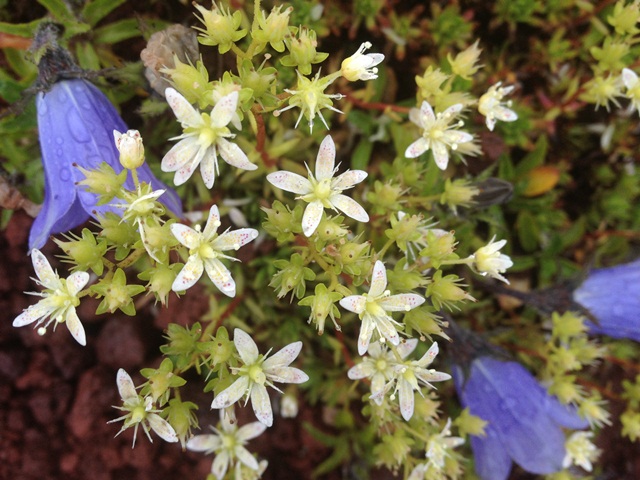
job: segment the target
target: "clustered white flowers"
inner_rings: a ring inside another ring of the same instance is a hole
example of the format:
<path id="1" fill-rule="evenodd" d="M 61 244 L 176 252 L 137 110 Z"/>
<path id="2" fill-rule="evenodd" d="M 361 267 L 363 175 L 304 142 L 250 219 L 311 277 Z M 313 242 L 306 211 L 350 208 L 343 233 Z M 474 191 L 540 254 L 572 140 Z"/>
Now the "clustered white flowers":
<path id="1" fill-rule="evenodd" d="M 423 396 L 420 384 L 433 388 L 431 382 L 450 380 L 451 375 L 426 368 L 434 361 L 439 350 L 436 341 L 419 360 L 405 360 L 418 346 L 418 339 L 408 339 L 395 347 L 395 352 L 385 345 L 379 342 L 370 343 L 367 350 L 368 355 L 348 371 L 348 377 L 353 380 L 368 378 L 371 382 L 371 395 L 369 399 L 382 406 L 384 396 L 396 385 L 392 397 L 393 400 L 398 393 L 401 416 L 407 421 L 413 416 L 414 408 L 414 390 Z"/>
<path id="2" fill-rule="evenodd" d="M 335 162 L 336 150 L 332 137 L 328 134 L 322 142 L 316 159 L 315 176 L 309 171 L 308 179 L 294 173 L 286 171 L 278 171 L 268 175 L 267 180 L 275 186 L 283 190 L 299 194 L 301 199 L 308 203 L 303 216 L 302 223 L 303 232 L 308 238 L 315 232 L 322 219 L 324 208 L 331 208 L 342 212 L 353 219 L 363 222 L 367 222 L 369 217 L 365 210 L 354 200 L 347 196 L 342 194 L 343 190 L 349 189 L 361 182 L 367 177 L 367 173 L 361 170 L 348 170 L 334 178 L 336 171 Z"/>
<path id="3" fill-rule="evenodd" d="M 391 317 L 388 312 L 408 311 L 424 303 L 425 299 L 419 295 L 413 293 L 390 295 L 390 291 L 386 290 L 387 282 L 386 268 L 382 262 L 378 260 L 374 265 L 369 293 L 361 295 L 353 295 L 345 297 L 339 302 L 342 307 L 359 315 L 362 323 L 358 341 L 358 353 L 363 356 L 366 352 L 374 331 L 377 332 L 381 341 L 387 340 L 393 345 L 397 346 L 400 342 L 397 328 L 400 324 Z"/>

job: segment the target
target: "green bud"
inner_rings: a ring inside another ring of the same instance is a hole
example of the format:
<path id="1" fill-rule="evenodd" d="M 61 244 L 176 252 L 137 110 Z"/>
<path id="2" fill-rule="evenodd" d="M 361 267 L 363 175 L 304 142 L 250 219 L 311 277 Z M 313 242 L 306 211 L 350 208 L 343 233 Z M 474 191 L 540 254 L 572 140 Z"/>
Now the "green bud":
<path id="1" fill-rule="evenodd" d="M 177 263 L 169 265 L 167 264 L 156 263 L 155 267 L 147 269 L 139 274 L 137 278 L 147 281 L 146 290 L 155 295 L 156 301 L 160 301 L 162 306 L 166 306 L 168 302 L 168 297 L 172 290 L 172 285 L 178 273 L 183 266 L 181 263 Z"/>
<path id="2" fill-rule="evenodd" d="M 286 46 L 290 53 L 280 59 L 281 64 L 288 67 L 296 67 L 303 75 L 307 75 L 311 74 L 311 65 L 323 62 L 328 57 L 329 53 L 317 52 L 316 49 L 317 45 L 316 32 L 305 27 L 298 28 L 298 36 L 287 36 L 285 39 Z"/>
<path id="3" fill-rule="evenodd" d="M 165 358 L 162 362 L 158 369 L 148 368 L 142 369 L 141 374 L 149 380 L 142 389 L 140 394 L 144 396 L 151 395 L 155 404 L 161 407 L 169 401 L 170 388 L 177 388 L 187 384 L 184 379 L 173 373 L 173 363 L 169 358 Z"/>
<path id="4" fill-rule="evenodd" d="M 565 404 L 574 403 L 578 401 L 582 398 L 583 394 L 582 390 L 576 384 L 576 375 L 567 375 L 561 374 L 559 375 L 555 375 L 551 384 L 548 389 L 549 393 L 556 396 L 560 401 L 561 403 Z"/>
<path id="5" fill-rule="evenodd" d="M 349 230 L 342 225 L 345 217 L 341 216 L 333 217 L 328 217 L 325 215 L 317 228 L 316 233 L 319 240 L 324 243 L 334 242 L 344 237 L 348 234 Z"/>
<path id="6" fill-rule="evenodd" d="M 198 365 L 197 357 L 201 343 L 202 329 L 200 323 L 196 323 L 190 327 L 186 327 L 173 323 L 169 323 L 165 337 L 168 341 L 160 347 L 161 352 L 166 355 L 172 357 L 176 370 L 184 370 L 193 364 Z"/>
<path id="7" fill-rule="evenodd" d="M 450 54 L 447 54 L 447 58 L 451 66 L 451 69 L 453 73 L 465 79 L 469 80 L 478 70 L 482 66 L 477 64 L 480 54 L 482 51 L 479 47 L 478 49 L 479 39 L 475 43 L 463 51 L 457 54 L 454 59 Z"/>
<path id="8" fill-rule="evenodd" d="M 607 19 L 608 23 L 615 28 L 616 33 L 619 35 L 635 35 L 639 30 L 635 27 L 640 20 L 640 7 L 637 1 L 633 1 L 625 6 L 626 0 L 619 0 L 615 6 L 612 14 Z"/>
<path id="9" fill-rule="evenodd" d="M 457 308 L 454 304 L 466 300 L 475 301 L 475 299 L 460 287 L 466 286 L 458 276 L 453 274 L 442 277 L 442 270 L 438 270 L 433 276 L 426 290 L 426 296 L 430 298 L 432 303 L 437 310 L 445 307 L 450 310 Z"/>
<path id="10" fill-rule="evenodd" d="M 416 76 L 415 80 L 418 87 L 418 100 L 420 104 L 424 100 L 433 105 L 437 104 L 437 99 L 443 96 L 446 92 L 441 87 L 444 82 L 447 81 L 450 76 L 441 71 L 440 69 L 429 66 L 422 76 Z"/>
<path id="11" fill-rule="evenodd" d="M 620 417 L 620 421 L 622 425 L 622 435 L 629 438 L 633 442 L 637 441 L 640 437 L 640 412 L 635 412 L 630 410 L 626 410 Z"/>
<path id="12" fill-rule="evenodd" d="M 283 260 L 276 260 L 273 265 L 280 270 L 273 278 L 269 285 L 276 289 L 278 298 L 284 297 L 288 292 L 292 292 L 295 297 L 299 299 L 304 296 L 306 289 L 306 281 L 310 281 L 315 279 L 315 272 L 304 265 L 303 257 L 296 253 L 291 256 L 291 261 Z"/>
<path id="13" fill-rule="evenodd" d="M 387 229 L 385 233 L 388 238 L 395 241 L 398 247 L 401 250 L 406 253 L 408 248 L 407 242 L 416 242 L 420 240 L 422 235 L 419 229 L 423 223 L 423 219 L 421 216 L 413 215 L 406 215 L 401 212 L 399 212 L 398 216 L 392 215 L 390 216 L 391 229 Z"/>
<path id="14" fill-rule="evenodd" d="M 209 75 L 207 70 L 202 61 L 198 60 L 195 66 L 189 63 L 184 63 L 180 61 L 178 57 L 174 55 L 174 68 L 164 68 L 159 71 L 169 76 L 173 85 L 184 97 L 188 102 L 193 104 L 197 103 L 200 109 L 205 109 L 211 102 L 211 95 L 212 85 L 209 81 Z"/>
<path id="15" fill-rule="evenodd" d="M 402 259 L 398 261 L 392 270 L 387 270 L 388 282 L 388 288 L 393 291 L 412 291 L 420 287 L 423 287 L 427 282 L 423 275 L 419 271 L 406 269 L 407 261 L 406 257 Z"/>
<path id="16" fill-rule="evenodd" d="M 86 228 L 82 230 L 82 237 L 78 237 L 72 233 L 65 235 L 68 241 L 63 241 L 59 239 L 53 239 L 58 246 L 66 255 L 65 259 L 75 264 L 71 271 L 86 271 L 90 269 L 97 275 L 101 276 L 104 270 L 103 258 L 107 250 L 107 245 L 104 239 L 97 241 L 94 235 L 90 230 Z"/>
<path id="17" fill-rule="evenodd" d="M 116 246 L 116 260 L 121 260 L 126 257 L 136 241 L 140 238 L 135 225 L 122 221 L 121 217 L 112 212 L 108 212 L 103 216 L 98 219 L 101 229 L 100 236 L 106 238 L 109 244 Z"/>
<path id="18" fill-rule="evenodd" d="M 470 435 L 483 436 L 487 434 L 483 431 L 488 423 L 488 422 L 478 417 L 471 414 L 469 408 L 465 408 L 461 413 L 454 421 L 453 423 L 458 429 L 459 434 L 463 437 Z"/>
<path id="19" fill-rule="evenodd" d="M 374 456 L 377 460 L 388 468 L 393 469 L 401 465 L 405 460 L 409 454 L 415 442 L 406 434 L 404 429 L 396 429 L 394 433 L 382 436 L 382 442 L 374 447 Z"/>
<path id="20" fill-rule="evenodd" d="M 203 347 L 203 352 L 207 355 L 208 359 L 207 363 L 213 370 L 219 365 L 227 364 L 236 350 L 233 341 L 230 340 L 228 332 L 226 328 L 220 327 L 217 331 L 215 336 L 211 340 L 204 343 Z"/>
<path id="21" fill-rule="evenodd" d="M 609 71 L 619 71 L 627 65 L 623 59 L 629 51 L 630 46 L 627 41 L 614 41 L 611 37 L 607 37 L 604 41 L 602 47 L 591 47 L 590 51 L 592 55 L 598 62 L 598 67 L 602 72 Z"/>
<path id="22" fill-rule="evenodd" d="M 339 246 L 336 258 L 338 266 L 341 267 L 340 270 L 351 275 L 359 276 L 365 274 L 369 271 L 371 263 L 370 254 L 370 242 L 365 242 L 361 243 L 355 242 L 345 242 Z"/>
<path id="23" fill-rule="evenodd" d="M 252 30 L 251 34 L 254 40 L 259 42 L 259 46 L 256 50 L 257 53 L 268 44 L 278 52 L 282 52 L 285 50 L 284 39 L 292 33 L 295 33 L 296 27 L 289 27 L 290 15 L 294 7 L 288 7 L 282 12 L 282 5 L 274 6 L 267 18 L 262 10 L 256 14 L 256 18 L 258 25 L 258 29 Z"/>
<path id="24" fill-rule="evenodd" d="M 198 428 L 198 421 L 194 411 L 198 409 L 198 406 L 192 402 L 184 402 L 177 398 L 174 398 L 169 401 L 169 407 L 164 411 L 167 411 L 167 420 L 174 429 L 181 443 L 183 450 L 186 448 L 186 442 L 192 436 L 191 429 L 194 428 Z"/>
<path id="25" fill-rule="evenodd" d="M 583 85 L 584 92 L 580 97 L 581 100 L 596 104 L 596 107 L 603 106 L 608 110 L 610 102 L 619 107 L 618 97 L 622 95 L 620 83 L 617 76 L 608 75 L 607 77 L 600 75 L 598 75 Z"/>
<path id="26" fill-rule="evenodd" d="M 88 170 L 76 165 L 86 178 L 77 184 L 84 187 L 88 191 L 99 196 L 96 205 L 103 205 L 108 203 L 121 193 L 122 188 L 127 177 L 127 170 L 124 170 L 117 175 L 113 168 L 105 162 L 100 164 L 97 170 Z"/>
<path id="27" fill-rule="evenodd" d="M 197 31 L 201 32 L 198 37 L 199 44 L 218 47 L 219 54 L 225 53 L 231 49 L 232 44 L 243 38 L 247 34 L 247 29 L 239 29 L 242 21 L 242 15 L 240 11 L 235 11 L 232 16 L 229 10 L 222 7 L 218 7 L 214 1 L 211 10 L 207 10 L 204 6 L 193 4 L 201 15 L 200 18 L 196 13 L 196 17 L 204 24 L 205 28 L 194 27 Z"/>
<path id="28" fill-rule="evenodd" d="M 308 323 L 315 323 L 319 335 L 323 335 L 324 327 L 327 316 L 331 318 L 337 331 L 342 330 L 336 321 L 336 317 L 340 319 L 340 313 L 335 303 L 340 300 L 343 296 L 336 292 L 330 292 L 324 284 L 318 284 L 315 288 L 315 295 L 304 298 L 298 302 L 300 306 L 311 306 L 311 313 L 309 317 Z"/>
<path id="29" fill-rule="evenodd" d="M 279 243 L 284 243 L 292 241 L 297 233 L 301 233 L 301 222 L 303 211 L 301 205 L 296 206 L 293 212 L 286 206 L 279 201 L 274 201 L 271 209 L 264 207 L 261 208 L 267 215 L 267 221 L 263 223 L 265 231 L 276 238 Z"/>
<path id="30" fill-rule="evenodd" d="M 250 59 L 244 59 L 239 70 L 239 76 L 242 87 L 249 89 L 253 92 L 253 98 L 259 101 L 266 101 L 265 95 L 271 90 L 271 88 L 277 76 L 277 71 L 275 68 L 271 67 L 264 68 L 264 63 L 256 70 Z M 270 58 L 270 56 L 266 54 L 266 58 Z M 275 99 L 275 96 L 271 96 Z"/>
<path id="31" fill-rule="evenodd" d="M 440 204 L 446 204 L 457 214 L 457 207 L 468 207 L 475 204 L 474 197 L 480 193 L 480 190 L 468 181 L 463 179 L 457 179 L 452 182 L 449 178 L 445 183 L 445 188 L 440 198 Z"/>
<path id="32" fill-rule="evenodd" d="M 91 292 L 103 298 L 95 313 L 100 314 L 107 312 L 114 313 L 118 308 L 127 315 L 132 316 L 136 313 L 132 297 L 145 291 L 144 287 L 140 285 L 127 285 L 126 280 L 126 276 L 123 270 L 118 268 L 112 278 L 105 277 L 96 284 L 91 287 Z"/>
<path id="33" fill-rule="evenodd" d="M 161 224 L 153 217 L 149 217 L 145 222 L 144 230 L 145 234 L 144 243 L 145 241 L 145 249 L 149 252 L 153 253 L 154 257 L 162 261 L 158 263 L 168 263 L 168 259 L 169 253 L 174 246 L 178 245 L 177 239 L 171 234 L 170 225 L 171 222 Z"/>
<path id="34" fill-rule="evenodd" d="M 454 251 L 457 244 L 454 233 L 450 232 L 443 233 L 438 230 L 432 229 L 427 232 L 425 240 L 426 240 L 426 247 L 420 251 L 420 256 L 425 258 L 421 259 L 424 264 L 429 264 L 438 269 L 442 262 L 448 260 L 454 260 L 458 258 Z"/>
<path id="35" fill-rule="evenodd" d="M 383 183 L 377 180 L 374 184 L 374 192 L 368 192 L 366 196 L 368 202 L 372 204 L 375 213 L 386 214 L 390 211 L 397 211 L 401 209 L 400 203 L 398 201 L 402 193 L 402 187 L 399 185 L 392 185 L 388 183 Z"/>

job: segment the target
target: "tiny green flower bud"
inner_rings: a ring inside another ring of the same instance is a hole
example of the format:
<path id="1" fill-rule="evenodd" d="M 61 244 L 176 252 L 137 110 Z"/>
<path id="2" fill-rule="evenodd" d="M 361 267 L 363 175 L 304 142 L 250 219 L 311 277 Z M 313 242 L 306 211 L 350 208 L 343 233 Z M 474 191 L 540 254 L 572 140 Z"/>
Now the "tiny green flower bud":
<path id="1" fill-rule="evenodd" d="M 418 102 L 426 101 L 433 105 L 437 104 L 437 100 L 445 94 L 441 87 L 444 82 L 448 80 L 449 76 L 437 68 L 435 70 L 433 66 L 429 66 L 422 76 L 416 76 L 415 80 L 418 87 Z"/>
<path id="2" fill-rule="evenodd" d="M 113 168 L 104 162 L 95 170 L 88 170 L 76 165 L 86 178 L 77 184 L 83 186 L 89 191 L 99 196 L 97 205 L 103 205 L 108 203 L 121 192 L 122 188 L 127 177 L 127 170 L 124 170 L 117 175 Z"/>
<path id="3" fill-rule="evenodd" d="M 348 234 L 349 230 L 343 226 L 341 222 L 345 219 L 341 216 L 328 218 L 324 216 L 317 228 L 316 233 L 320 241 L 325 242 L 332 242 L 344 237 Z"/>
<path id="4" fill-rule="evenodd" d="M 323 335 L 324 327 L 327 316 L 331 318 L 337 331 L 342 330 L 336 321 L 336 317 L 340 318 L 340 313 L 335 303 L 341 299 L 342 295 L 336 292 L 330 292 L 324 284 L 318 284 L 315 288 L 315 295 L 301 299 L 298 305 L 311 307 L 311 313 L 309 317 L 308 323 L 315 323 L 319 335 Z"/>
<path id="5" fill-rule="evenodd" d="M 186 446 L 186 441 L 192 437 L 191 428 L 198 428 L 198 421 L 194 411 L 198 409 L 198 406 L 192 402 L 184 402 L 177 398 L 174 398 L 169 401 L 169 408 L 166 409 L 167 413 L 167 420 L 173 427 L 181 443 L 183 450 Z"/>
<path id="6" fill-rule="evenodd" d="M 255 51 L 261 51 L 268 42 L 277 52 L 283 52 L 285 48 L 284 39 L 293 31 L 295 34 L 295 28 L 289 26 L 290 15 L 293 11 L 293 7 L 288 7 L 281 13 L 282 5 L 274 6 L 267 18 L 262 10 L 256 16 L 259 29 L 251 31 L 252 36 L 255 41 L 260 42 L 260 46 Z"/>
<path id="7" fill-rule="evenodd" d="M 339 246 L 337 258 L 342 271 L 343 271 L 349 274 L 358 276 L 366 273 L 369 269 L 371 264 L 371 260 L 369 255 L 370 251 L 370 242 L 346 242 Z"/>
<path id="8" fill-rule="evenodd" d="M 456 308 L 455 303 L 466 300 L 475 301 L 475 299 L 460 287 L 465 286 L 457 275 L 453 275 L 442 276 L 442 271 L 438 270 L 433 276 L 430 283 L 427 288 L 426 294 L 431 300 L 434 306 L 438 309 L 445 307 L 450 310 Z"/>
<path id="9" fill-rule="evenodd" d="M 481 191 L 470 182 L 464 179 L 457 179 L 452 182 L 451 179 L 447 179 L 445 183 L 445 188 L 440 198 L 440 204 L 447 204 L 452 209 L 454 213 L 457 213 L 457 207 L 469 207 L 475 203 L 474 198 Z"/>
<path id="10" fill-rule="evenodd" d="M 281 64 L 288 67 L 296 67 L 304 75 L 309 75 L 311 72 L 311 65 L 319 63 L 325 60 L 330 54 L 316 51 L 317 43 L 316 36 L 316 32 L 305 27 L 299 27 L 297 37 L 293 36 L 287 36 L 284 41 L 290 53 L 280 59 Z"/>
<path id="11" fill-rule="evenodd" d="M 156 266 L 142 272 L 138 276 L 139 279 L 148 281 L 146 288 L 149 292 L 155 295 L 156 301 L 160 301 L 162 306 L 166 306 L 168 302 L 168 297 L 175 279 L 182 266 L 183 265 L 178 263 L 169 265 L 160 263 L 156 263 Z"/>
<path id="12" fill-rule="evenodd" d="M 104 217 L 99 217 L 99 221 L 101 229 L 100 236 L 104 237 L 112 244 L 117 246 L 116 255 L 116 260 L 120 260 L 124 258 L 128 252 L 139 238 L 135 225 L 126 222 L 122 222 L 122 218 L 112 212 L 107 212 Z"/>
<path id="13" fill-rule="evenodd" d="M 453 232 L 448 232 L 442 233 L 442 230 L 430 229 L 426 235 L 426 247 L 420 251 L 420 256 L 425 258 L 421 259 L 423 263 L 430 263 L 433 267 L 438 268 L 443 261 L 456 259 L 459 257 L 454 253 L 457 243 Z"/>
<path id="14" fill-rule="evenodd" d="M 96 284 L 91 287 L 91 292 L 104 298 L 96 310 L 97 315 L 107 312 L 114 313 L 118 308 L 127 315 L 132 316 L 136 314 L 132 297 L 141 293 L 146 289 L 142 285 L 127 285 L 126 280 L 126 276 L 123 270 L 118 268 L 110 280 L 106 277 L 102 279 Z"/>
<path id="15" fill-rule="evenodd" d="M 399 185 L 393 185 L 388 183 L 384 183 L 380 181 L 376 181 L 374 184 L 374 192 L 368 192 L 366 196 L 368 202 L 372 204 L 376 213 L 386 214 L 390 210 L 400 210 L 400 205 L 398 201 L 402 192 L 402 187 Z"/>
<path id="16" fill-rule="evenodd" d="M 637 34 L 639 30 L 635 27 L 640 20 L 640 7 L 639 2 L 635 1 L 625 5 L 626 2 L 621 0 L 617 2 L 611 15 L 607 19 L 608 23 L 615 28 L 616 33 L 619 35 L 633 35 Z"/>
<path id="17" fill-rule="evenodd" d="M 620 421 L 622 425 L 622 435 L 628 438 L 633 442 L 637 441 L 640 437 L 640 412 L 635 412 L 631 410 L 626 410 L 620 417 Z"/>
<path id="18" fill-rule="evenodd" d="M 214 1 L 211 10 L 207 10 L 204 6 L 194 4 L 197 10 L 203 16 L 194 15 L 204 24 L 205 28 L 194 27 L 197 31 L 201 32 L 198 37 L 198 41 L 203 45 L 214 46 L 218 46 L 218 50 L 220 54 L 225 53 L 231 49 L 232 44 L 243 38 L 247 34 L 247 29 L 239 29 L 242 19 L 242 15 L 240 11 L 235 11 L 232 16 L 229 10 L 222 7 L 218 7 Z"/>
<path id="19" fill-rule="evenodd" d="M 581 100 L 596 104 L 596 108 L 598 108 L 602 105 L 609 111 L 609 102 L 613 103 L 616 107 L 620 107 L 617 97 L 622 95 L 621 83 L 617 76 L 608 75 L 607 77 L 600 75 L 598 75 L 590 80 L 583 86 L 584 92 L 580 97 Z"/>
<path id="20" fill-rule="evenodd" d="M 188 102 L 193 104 L 197 103 L 200 109 L 204 109 L 211 104 L 211 94 L 212 86 L 209 82 L 209 75 L 207 70 L 202 61 L 199 59 L 194 67 L 191 63 L 182 63 L 177 56 L 174 56 L 174 67 L 160 69 L 161 73 L 168 75 L 176 89 L 186 98 Z"/>
<path id="21" fill-rule="evenodd" d="M 197 322 L 190 327 L 184 327 L 174 323 L 169 323 L 165 337 L 168 341 L 160 347 L 162 353 L 172 358 L 176 369 L 183 370 L 193 364 L 199 365 L 197 358 L 200 346 L 204 343 L 200 341 L 202 334 L 201 324 Z M 225 330 L 223 326 L 217 331 Z"/>
<path id="22" fill-rule="evenodd" d="M 276 238 L 279 243 L 289 242 L 293 239 L 296 233 L 302 233 L 301 224 L 303 209 L 301 205 L 297 205 L 293 212 L 286 206 L 279 201 L 274 201 L 272 208 L 261 207 L 267 216 L 267 221 L 263 223 L 263 227 L 268 233 Z"/>
<path id="23" fill-rule="evenodd" d="M 480 54 L 483 51 L 478 47 L 479 41 L 478 39 L 476 42 L 463 51 L 457 54 L 455 58 L 452 58 L 450 54 L 446 55 L 453 73 L 465 79 L 470 79 L 478 70 L 482 66 L 477 64 Z"/>
<path id="24" fill-rule="evenodd" d="M 82 237 L 78 237 L 71 233 L 65 236 L 69 241 L 63 241 L 59 239 L 53 239 L 59 247 L 67 255 L 66 260 L 70 261 L 75 264 L 72 271 L 86 271 L 90 269 L 98 276 L 102 275 L 104 268 L 103 257 L 106 253 L 107 249 L 107 245 L 103 238 L 98 242 L 90 230 L 86 228 L 82 230 Z"/>
<path id="25" fill-rule="evenodd" d="M 267 100 L 266 95 L 271 89 L 277 75 L 277 70 L 273 67 L 264 68 L 264 63 L 256 70 L 250 59 L 244 59 L 240 68 L 239 73 L 240 81 L 243 88 L 250 89 L 254 98 L 259 101 L 265 102 Z M 265 61 L 271 57 L 268 53 L 265 57 Z M 270 99 L 272 100 L 276 98 L 273 94 Z"/>
<path id="26" fill-rule="evenodd" d="M 142 369 L 141 373 L 148 381 L 141 391 L 141 395 L 146 396 L 151 395 L 153 402 L 158 404 L 161 407 L 169 400 L 170 388 L 177 388 L 187 384 L 184 379 L 173 373 L 173 363 L 169 358 L 165 358 L 162 362 L 158 369 L 148 368 Z"/>
<path id="27" fill-rule="evenodd" d="M 222 327 L 216 331 L 216 336 L 204 344 L 204 350 L 208 356 L 208 364 L 210 367 L 215 369 L 217 366 L 226 364 L 235 352 L 235 347 L 233 341 L 229 339 L 229 334 L 226 328 Z"/>
<path id="28" fill-rule="evenodd" d="M 292 291 L 294 296 L 299 299 L 304 296 L 306 289 L 306 281 L 310 281 L 315 279 L 315 272 L 304 265 L 304 260 L 301 255 L 296 253 L 291 256 L 291 261 L 285 260 L 275 260 L 274 265 L 280 270 L 273 278 L 269 285 L 276 289 L 278 298 L 284 297 L 288 292 Z"/>
<path id="29" fill-rule="evenodd" d="M 143 165 L 145 158 L 143 141 L 142 138 L 137 130 L 129 130 L 125 133 L 122 133 L 115 130 L 113 132 L 115 144 L 120 154 L 120 162 L 123 167 L 130 170 L 135 169 Z"/>

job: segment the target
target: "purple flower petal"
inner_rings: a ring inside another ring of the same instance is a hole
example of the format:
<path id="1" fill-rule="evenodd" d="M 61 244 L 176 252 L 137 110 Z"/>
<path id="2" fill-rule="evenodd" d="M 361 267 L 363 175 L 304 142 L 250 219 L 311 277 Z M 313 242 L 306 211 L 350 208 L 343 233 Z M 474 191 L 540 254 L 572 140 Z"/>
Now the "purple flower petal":
<path id="1" fill-rule="evenodd" d="M 113 139 L 113 130 L 127 132 L 127 127 L 105 95 L 88 81 L 80 79 L 67 79 L 55 83 L 48 91 L 39 93 L 36 99 L 39 133 L 45 177 L 45 197 L 43 206 L 31 229 L 29 243 L 30 249 L 43 247 L 50 235 L 67 231 L 85 222 L 91 214 L 95 219 L 97 214 L 115 210 L 108 205 L 96 206 L 96 196 L 75 184 L 85 178 L 80 170 L 74 167 L 74 163 L 86 169 L 95 169 L 103 162 L 107 162 L 117 173 L 122 171 L 118 152 Z M 178 216 L 182 215 L 181 201 L 174 191 L 155 178 L 148 165 L 144 164 L 138 171 L 139 181 L 151 183 L 154 190 L 163 189 L 167 190 L 159 199 L 166 207 Z M 125 184 L 129 189 L 135 188 L 130 177 Z"/>
<path id="2" fill-rule="evenodd" d="M 603 334 L 616 338 L 629 338 L 640 342 L 640 282 L 640 260 L 634 262 L 609 268 L 604 268 L 591 271 L 586 279 L 573 293 L 574 300 L 585 308 L 598 320 L 599 324 L 587 322 L 590 333 Z"/>
<path id="3" fill-rule="evenodd" d="M 588 426 L 587 422 L 579 417 L 576 411 L 563 405 L 546 391 L 526 369 L 516 362 L 507 362 L 485 356 L 476 358 L 470 366 L 469 378 L 464 382 L 462 370 L 458 365 L 453 371 L 454 381 L 462 404 L 470 409 L 471 413 L 489 422 L 485 429 L 487 437 L 472 437 L 472 445 L 477 466 L 477 472 L 483 480 L 505 479 L 508 475 L 512 460 L 530 473 L 547 474 L 561 470 L 565 451 L 564 445 L 565 439 L 561 427 L 584 428 Z M 509 458 L 509 463 L 505 459 L 505 453 Z"/>

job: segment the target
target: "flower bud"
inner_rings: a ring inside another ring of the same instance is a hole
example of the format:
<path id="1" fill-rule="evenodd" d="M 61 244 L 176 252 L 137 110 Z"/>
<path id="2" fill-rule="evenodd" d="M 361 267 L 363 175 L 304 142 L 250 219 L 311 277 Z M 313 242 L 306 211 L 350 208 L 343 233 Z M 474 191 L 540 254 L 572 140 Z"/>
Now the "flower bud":
<path id="1" fill-rule="evenodd" d="M 465 179 L 457 179 L 452 182 L 449 178 L 445 183 L 445 188 L 440 198 L 440 204 L 446 204 L 457 214 L 457 207 L 469 207 L 475 203 L 474 197 L 480 193 L 479 189 Z"/>
<path id="2" fill-rule="evenodd" d="M 452 58 L 450 54 L 446 55 L 453 73 L 467 80 L 475 74 L 481 66 L 477 64 L 480 54 L 482 50 L 478 47 L 479 39 L 475 43 L 463 51 L 457 54 L 455 58 Z"/>
<path id="3" fill-rule="evenodd" d="M 298 402 L 296 397 L 294 393 L 288 391 L 282 396 L 281 405 L 281 413 L 282 417 L 287 418 L 295 418 L 298 413 Z"/>
<path id="4" fill-rule="evenodd" d="M 53 239 L 59 248 L 64 251 L 68 259 L 72 261 L 76 266 L 73 270 L 86 271 L 90 269 L 97 275 L 102 275 L 104 269 L 103 256 L 106 254 L 107 246 L 106 242 L 102 239 L 98 242 L 89 229 L 82 229 L 82 238 L 69 234 L 68 241 L 63 241 L 59 239 Z"/>
<path id="5" fill-rule="evenodd" d="M 116 130 L 113 130 L 113 134 L 115 143 L 120 155 L 119 159 L 122 166 L 127 169 L 135 169 L 141 166 L 144 162 L 145 158 L 143 141 L 138 130 L 128 130 L 125 134 L 121 133 Z"/>
<path id="6" fill-rule="evenodd" d="M 228 9 L 220 8 L 213 2 L 211 11 L 200 5 L 194 4 L 197 10 L 203 16 L 199 17 L 196 13 L 196 17 L 204 24 L 205 28 L 196 28 L 200 33 L 197 40 L 203 45 L 217 46 L 220 54 L 225 53 L 231 49 L 232 44 L 244 37 L 247 33 L 247 29 L 242 29 L 238 30 L 242 21 L 242 15 L 240 11 L 236 11 L 232 15 Z"/>
<path id="7" fill-rule="evenodd" d="M 316 36 L 316 32 L 305 27 L 300 27 L 298 33 L 298 37 L 290 36 L 285 38 L 285 43 L 290 54 L 285 56 L 280 60 L 283 65 L 290 67 L 297 67 L 301 74 L 308 75 L 311 73 L 311 65 L 319 63 L 325 60 L 330 54 L 316 51 L 317 43 Z"/>
<path id="8" fill-rule="evenodd" d="M 127 175 L 127 171 L 123 170 L 117 175 L 111 166 L 106 163 L 102 163 L 96 170 L 89 170 L 77 165 L 76 166 L 85 177 L 85 179 L 77 183 L 79 186 L 83 186 L 88 191 L 97 195 L 98 199 L 95 205 L 103 205 L 109 203 L 115 196 L 119 194 L 126 180 Z"/>
<path id="9" fill-rule="evenodd" d="M 465 300 L 475 301 L 475 299 L 464 290 L 462 288 L 461 279 L 455 275 L 442 276 L 442 271 L 438 270 L 433 276 L 431 282 L 427 288 L 426 294 L 431 300 L 434 306 L 438 309 L 445 307 L 451 310 L 455 303 Z"/>
<path id="10" fill-rule="evenodd" d="M 341 299 L 342 295 L 336 292 L 330 292 L 324 284 L 321 283 L 315 286 L 315 295 L 300 300 L 299 305 L 311 307 L 311 313 L 309 317 L 308 323 L 315 323 L 320 336 L 324 331 L 324 327 L 327 316 L 331 318 L 337 331 L 342 330 L 336 321 L 336 317 L 340 318 L 340 313 L 335 303 Z"/>

